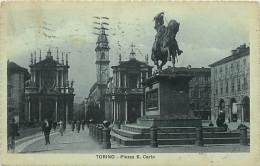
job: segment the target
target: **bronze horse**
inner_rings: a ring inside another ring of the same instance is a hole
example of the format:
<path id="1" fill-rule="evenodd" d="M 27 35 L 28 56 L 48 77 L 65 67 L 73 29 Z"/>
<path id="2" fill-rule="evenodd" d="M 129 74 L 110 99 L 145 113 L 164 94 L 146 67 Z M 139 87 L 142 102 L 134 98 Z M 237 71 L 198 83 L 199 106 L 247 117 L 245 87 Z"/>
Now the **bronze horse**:
<path id="1" fill-rule="evenodd" d="M 175 20 L 170 20 L 166 28 L 164 24 L 163 15 L 165 13 L 160 13 L 154 18 L 155 22 L 155 27 L 154 27 L 157 31 L 152 49 L 152 53 L 151 58 L 159 71 L 162 69 L 162 68 L 166 63 L 168 59 L 172 61 L 173 67 L 175 67 L 175 60 L 178 54 L 179 56 L 183 51 L 179 49 L 178 44 L 175 38 L 177 33 L 179 30 L 179 26 L 180 24 Z M 159 61 L 161 61 L 161 64 L 159 64 Z"/>

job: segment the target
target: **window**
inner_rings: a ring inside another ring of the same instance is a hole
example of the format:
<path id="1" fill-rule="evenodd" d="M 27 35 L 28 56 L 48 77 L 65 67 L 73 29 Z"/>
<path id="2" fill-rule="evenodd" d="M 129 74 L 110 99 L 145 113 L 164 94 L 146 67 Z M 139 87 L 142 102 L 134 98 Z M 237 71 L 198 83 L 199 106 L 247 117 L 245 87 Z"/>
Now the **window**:
<path id="1" fill-rule="evenodd" d="M 220 93 L 222 96 L 223 92 L 223 82 L 221 82 L 220 85 Z"/>
<path id="2" fill-rule="evenodd" d="M 105 59 L 105 53 L 103 51 L 101 54 L 101 59 Z"/>
<path id="3" fill-rule="evenodd" d="M 247 85 L 248 87 L 247 83 L 247 79 L 248 78 L 244 77 L 244 84 L 243 88 L 246 89 L 247 89 Z"/>
<path id="4" fill-rule="evenodd" d="M 215 89 L 215 94 L 218 95 L 218 88 L 217 83 Z"/>
<path id="5" fill-rule="evenodd" d="M 235 87 L 234 83 L 234 79 L 232 79 L 231 84 L 231 91 L 234 92 L 234 85 Z"/>
<path id="6" fill-rule="evenodd" d="M 237 82 L 238 90 L 238 91 L 242 90 L 240 88 L 240 79 L 239 77 L 237 81 L 239 82 Z"/>
<path id="7" fill-rule="evenodd" d="M 240 69 L 240 64 L 238 60 L 237 67 L 237 71 L 241 70 Z"/>
<path id="8" fill-rule="evenodd" d="M 226 83 L 226 93 L 228 93 L 228 88 L 229 88 L 228 84 L 228 80 Z"/>
<path id="9" fill-rule="evenodd" d="M 231 73 L 233 73 L 233 64 L 231 64 Z"/>
<path id="10" fill-rule="evenodd" d="M 227 75 L 228 72 L 228 65 L 225 65 L 225 71 Z"/>

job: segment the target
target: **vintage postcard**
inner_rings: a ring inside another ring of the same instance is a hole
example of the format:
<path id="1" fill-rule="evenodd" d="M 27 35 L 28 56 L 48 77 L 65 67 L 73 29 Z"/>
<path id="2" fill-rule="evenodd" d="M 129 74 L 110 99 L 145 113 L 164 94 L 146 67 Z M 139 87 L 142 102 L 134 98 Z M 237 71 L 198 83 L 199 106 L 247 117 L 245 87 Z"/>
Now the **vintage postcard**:
<path id="1" fill-rule="evenodd" d="M 27 1 L 22 2 L 2 2 L 0 10 L 0 93 L 1 164 L 8 165 L 134 165 L 243 165 L 256 166 L 260 164 L 260 148 L 259 75 L 260 71 L 259 6 L 258 2 L 192 2 L 112 1 L 69 1 L 65 2 L 59 1 Z"/>

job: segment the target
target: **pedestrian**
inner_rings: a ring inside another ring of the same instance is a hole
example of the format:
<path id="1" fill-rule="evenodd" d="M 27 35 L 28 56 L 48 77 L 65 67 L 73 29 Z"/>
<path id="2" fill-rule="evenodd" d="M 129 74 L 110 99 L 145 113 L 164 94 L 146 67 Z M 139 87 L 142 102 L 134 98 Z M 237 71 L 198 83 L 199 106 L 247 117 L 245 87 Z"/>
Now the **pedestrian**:
<path id="1" fill-rule="evenodd" d="M 72 121 L 71 126 L 72 124 L 72 130 L 74 133 L 75 125 L 75 121 Z"/>
<path id="2" fill-rule="evenodd" d="M 79 119 L 76 123 L 77 131 L 79 134 L 80 130 L 80 123 Z"/>
<path id="3" fill-rule="evenodd" d="M 63 136 L 64 128 L 63 120 L 62 122 L 60 119 L 59 126 L 59 131 L 61 135 L 62 136 Z"/>
<path id="4" fill-rule="evenodd" d="M 85 121 L 83 119 L 81 123 L 82 129 L 83 131 L 85 126 Z"/>
<path id="5" fill-rule="evenodd" d="M 50 144 L 50 139 L 49 138 L 51 127 L 50 122 L 46 119 L 45 118 L 44 123 L 43 130 L 45 138 L 45 145 Z"/>
<path id="6" fill-rule="evenodd" d="M 56 120 L 53 124 L 53 128 L 55 132 L 56 130 L 57 124 Z"/>
<path id="7" fill-rule="evenodd" d="M 18 130 L 18 126 L 17 123 L 16 123 L 14 118 L 13 118 L 9 126 L 8 139 L 8 150 L 11 150 L 9 151 L 14 152 L 15 150 L 15 137 L 18 136 L 19 136 Z"/>

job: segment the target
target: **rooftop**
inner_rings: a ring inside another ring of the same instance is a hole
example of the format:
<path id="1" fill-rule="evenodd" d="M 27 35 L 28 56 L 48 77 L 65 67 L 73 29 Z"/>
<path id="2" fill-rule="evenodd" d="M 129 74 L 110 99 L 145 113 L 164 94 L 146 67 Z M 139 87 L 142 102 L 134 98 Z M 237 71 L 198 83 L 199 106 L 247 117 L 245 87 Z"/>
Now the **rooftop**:
<path id="1" fill-rule="evenodd" d="M 141 66 L 151 68 L 153 68 L 153 66 L 151 66 L 146 63 L 142 61 L 140 61 L 134 58 L 132 58 L 127 61 L 122 61 L 118 64 L 120 65 L 110 67 L 113 69 L 116 68 L 129 68 L 133 67 L 140 68 Z"/>
<path id="2" fill-rule="evenodd" d="M 20 72 L 24 72 L 27 78 L 29 78 L 29 73 L 27 69 L 22 67 L 11 61 L 8 61 L 7 68 L 8 74 L 9 72 L 13 73 Z"/>
<path id="3" fill-rule="evenodd" d="M 246 46 L 246 44 L 242 44 L 244 45 L 241 45 L 234 50 L 230 51 L 233 53 L 231 55 L 220 60 L 214 63 L 209 65 L 211 67 L 213 67 L 224 64 L 231 61 L 238 59 L 244 56 L 249 56 L 250 52 L 250 50 L 249 46 Z"/>

